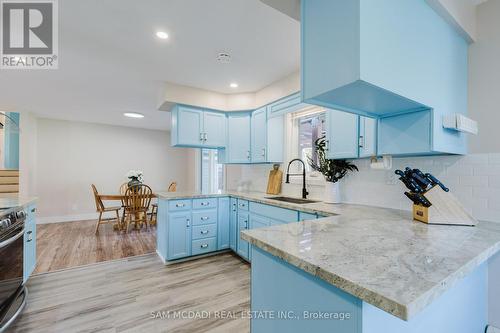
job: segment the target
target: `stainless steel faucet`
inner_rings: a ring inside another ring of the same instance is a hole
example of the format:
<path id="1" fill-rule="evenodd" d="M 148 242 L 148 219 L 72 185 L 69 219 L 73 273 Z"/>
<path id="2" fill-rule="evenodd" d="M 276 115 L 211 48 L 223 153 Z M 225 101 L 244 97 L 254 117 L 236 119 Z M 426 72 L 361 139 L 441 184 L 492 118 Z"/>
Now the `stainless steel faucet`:
<path id="1" fill-rule="evenodd" d="M 305 163 L 300 159 L 296 158 L 296 159 L 291 160 L 288 165 L 287 170 L 286 179 L 286 183 L 290 183 L 289 180 L 290 176 L 299 176 L 302 174 L 290 174 L 289 172 L 290 166 L 294 161 L 298 161 L 302 164 L 303 168 L 303 170 L 302 175 L 303 179 L 302 198 L 305 199 L 308 197 L 306 196 L 310 193 L 306 190 L 306 170 Z"/>

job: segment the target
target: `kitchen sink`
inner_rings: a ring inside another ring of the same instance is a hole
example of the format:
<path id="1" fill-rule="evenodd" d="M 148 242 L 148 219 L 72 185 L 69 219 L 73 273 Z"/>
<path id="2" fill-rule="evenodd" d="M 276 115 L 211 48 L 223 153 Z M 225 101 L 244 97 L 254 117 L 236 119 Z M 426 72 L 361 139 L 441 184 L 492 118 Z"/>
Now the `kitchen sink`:
<path id="1" fill-rule="evenodd" d="M 320 201 L 309 200 L 307 199 L 294 198 L 290 197 L 286 197 L 280 196 L 282 197 L 266 197 L 266 199 L 274 200 L 299 204 L 315 203 Z"/>

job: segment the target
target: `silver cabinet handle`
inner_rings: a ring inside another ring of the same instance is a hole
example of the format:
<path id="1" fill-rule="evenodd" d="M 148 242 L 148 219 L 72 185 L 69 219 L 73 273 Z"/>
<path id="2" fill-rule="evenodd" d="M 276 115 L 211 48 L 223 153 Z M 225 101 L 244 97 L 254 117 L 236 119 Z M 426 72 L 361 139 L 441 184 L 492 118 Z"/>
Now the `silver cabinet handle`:
<path id="1" fill-rule="evenodd" d="M 201 217 L 201 220 L 204 221 L 209 220 L 209 217 L 207 216 L 203 216 L 205 217 Z"/>
<path id="2" fill-rule="evenodd" d="M 208 138 L 207 133 L 204 133 L 204 138 L 203 136 L 205 143 L 207 140 L 207 136 Z"/>
<path id="3" fill-rule="evenodd" d="M 249 150 L 247 150 L 247 159 L 250 160 L 251 159 L 251 155 Z"/>
<path id="4" fill-rule="evenodd" d="M 359 136 L 359 148 L 364 148 L 365 143 L 364 138 L 364 136 Z"/>
<path id="5" fill-rule="evenodd" d="M 265 157 L 266 153 L 266 149 L 264 148 L 262 148 L 262 155 L 261 153 L 262 157 Z"/>
<path id="6" fill-rule="evenodd" d="M 177 209 L 178 208 L 183 207 L 186 205 L 182 203 L 180 203 L 176 204 Z"/>
<path id="7" fill-rule="evenodd" d="M 245 229 L 249 228 L 248 227 L 248 221 L 245 220 Z"/>
<path id="8" fill-rule="evenodd" d="M 28 237 L 27 242 L 31 242 L 32 240 L 32 231 L 28 231 L 27 234 Z"/>
<path id="9" fill-rule="evenodd" d="M 189 228 L 190 226 L 190 219 L 186 219 L 186 227 Z"/>
<path id="10" fill-rule="evenodd" d="M 199 140 L 202 141 L 204 140 L 204 133 L 200 132 L 200 136 Z"/>
<path id="11" fill-rule="evenodd" d="M 209 233 L 209 230 L 204 230 L 200 231 L 201 234 L 204 235 Z"/>
<path id="12" fill-rule="evenodd" d="M 202 201 L 201 206 L 208 206 L 211 204 L 208 202 L 203 202 Z"/>
<path id="13" fill-rule="evenodd" d="M 208 244 L 201 244 L 200 247 L 203 248 L 207 248 L 208 246 Z"/>

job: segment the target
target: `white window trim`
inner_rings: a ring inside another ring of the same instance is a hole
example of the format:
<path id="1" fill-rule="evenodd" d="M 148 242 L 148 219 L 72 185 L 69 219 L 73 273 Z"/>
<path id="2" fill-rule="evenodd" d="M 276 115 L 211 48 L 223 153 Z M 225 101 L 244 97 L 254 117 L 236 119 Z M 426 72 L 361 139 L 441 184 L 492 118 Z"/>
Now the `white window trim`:
<path id="1" fill-rule="evenodd" d="M 286 150 L 285 152 L 286 156 L 285 160 L 288 162 L 295 158 L 301 158 L 298 155 L 298 142 L 299 132 L 297 118 L 310 114 L 325 112 L 324 108 L 313 106 L 315 107 L 309 107 L 298 112 L 287 114 L 285 120 L 285 132 L 288 139 L 286 143 Z M 325 180 L 321 173 L 314 171 L 306 172 L 306 184 L 312 186 L 325 186 Z M 290 177 L 290 184 L 297 184 L 302 185 L 302 177 L 298 176 Z M 302 167 L 299 167 L 299 163 L 295 164 L 291 166 L 290 172 L 294 173 L 298 173 L 302 172 Z M 286 174 L 288 164 L 286 163 L 284 173 Z M 303 162 L 307 164 L 307 161 Z"/>

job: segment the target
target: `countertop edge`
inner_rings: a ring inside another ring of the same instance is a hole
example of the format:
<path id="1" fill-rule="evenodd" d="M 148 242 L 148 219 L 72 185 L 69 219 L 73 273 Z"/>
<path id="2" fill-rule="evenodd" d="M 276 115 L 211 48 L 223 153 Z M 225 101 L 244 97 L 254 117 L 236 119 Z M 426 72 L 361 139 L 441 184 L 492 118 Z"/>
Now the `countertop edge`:
<path id="1" fill-rule="evenodd" d="M 275 256 L 291 265 L 296 267 L 342 290 L 347 293 L 356 297 L 380 309 L 405 321 L 409 321 L 408 309 L 408 305 L 401 304 L 366 288 L 358 285 L 337 275 L 317 267 L 306 261 L 261 241 L 248 234 L 244 231 L 241 231 L 241 238 L 274 256 Z"/>

